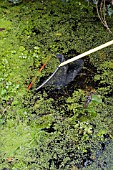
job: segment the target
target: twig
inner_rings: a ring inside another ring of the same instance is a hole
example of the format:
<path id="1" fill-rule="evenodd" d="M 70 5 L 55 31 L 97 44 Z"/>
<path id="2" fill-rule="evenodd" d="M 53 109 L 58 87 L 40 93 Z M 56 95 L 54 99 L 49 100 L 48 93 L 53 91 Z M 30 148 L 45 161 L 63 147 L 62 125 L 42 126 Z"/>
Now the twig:
<path id="1" fill-rule="evenodd" d="M 102 0 L 100 4 L 100 9 L 99 11 L 98 7 L 99 9 L 98 4 L 99 1 L 97 1 L 96 6 L 97 14 L 102 24 L 106 27 L 110 34 L 111 33 L 112 33 L 106 21 L 105 14 L 106 16 L 105 10 L 106 12 L 105 0 L 104 1 Z"/>

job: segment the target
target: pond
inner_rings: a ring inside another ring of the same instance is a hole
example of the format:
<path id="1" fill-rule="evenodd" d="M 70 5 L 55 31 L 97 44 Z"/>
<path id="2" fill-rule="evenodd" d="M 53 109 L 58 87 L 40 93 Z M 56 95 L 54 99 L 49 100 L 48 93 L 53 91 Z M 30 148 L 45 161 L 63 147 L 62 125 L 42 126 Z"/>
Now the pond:
<path id="1" fill-rule="evenodd" d="M 60 73 L 61 77 L 57 76 L 57 81 L 50 82 L 36 92 L 36 88 L 42 84 L 55 70 L 59 66 L 60 62 L 56 56 L 59 56 L 64 61 L 74 57 L 109 41 L 113 40 L 113 24 L 113 17 L 106 13 L 106 20 L 111 32 L 102 24 L 97 14 L 95 4 L 86 1 L 76 0 L 65 1 L 57 0 L 50 1 L 34 0 L 30 1 L 26 0 L 16 1 L 11 0 L 7 1 L 1 0 L 0 4 L 0 88 L 1 100 L 0 104 L 1 110 L 0 122 L 1 134 L 0 142 L 1 146 L 1 160 L 0 169 L 5 170 L 21 169 L 28 170 L 54 170 L 58 169 L 60 170 L 97 169 L 101 170 L 106 169 L 113 169 L 113 164 L 112 159 L 113 153 L 110 149 L 112 145 L 113 131 L 113 54 L 113 45 L 86 56 L 77 62 L 63 68 Z"/>

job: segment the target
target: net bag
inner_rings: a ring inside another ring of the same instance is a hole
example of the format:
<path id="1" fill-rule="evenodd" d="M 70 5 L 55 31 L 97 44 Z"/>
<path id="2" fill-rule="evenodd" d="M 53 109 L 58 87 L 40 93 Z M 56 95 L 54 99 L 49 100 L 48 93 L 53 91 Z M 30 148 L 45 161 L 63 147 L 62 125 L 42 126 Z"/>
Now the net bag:
<path id="1" fill-rule="evenodd" d="M 84 60 L 81 59 L 77 60 L 73 62 L 68 64 L 61 67 L 57 67 L 57 68 L 53 74 L 45 81 L 44 82 L 43 84 L 36 88 L 38 89 L 35 90 L 38 90 L 43 87 L 48 87 L 52 89 L 60 89 L 65 86 L 69 83 L 74 80 L 74 79 L 78 74 L 82 68 L 83 66 L 83 61 Z M 60 63 L 64 62 L 65 60 L 64 56 L 62 54 L 58 54 L 57 53 L 56 58 L 59 59 Z"/>

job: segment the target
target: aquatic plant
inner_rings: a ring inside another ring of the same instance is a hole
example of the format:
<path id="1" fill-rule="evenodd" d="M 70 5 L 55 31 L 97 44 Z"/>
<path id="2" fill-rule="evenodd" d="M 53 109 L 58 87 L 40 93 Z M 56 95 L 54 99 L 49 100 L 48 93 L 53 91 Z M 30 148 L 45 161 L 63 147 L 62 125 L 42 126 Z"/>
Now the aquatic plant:
<path id="1" fill-rule="evenodd" d="M 29 91 L 27 88 L 33 77 L 37 76 L 37 83 L 40 83 L 54 71 L 57 66 L 56 58 L 54 57 L 56 53 L 64 53 L 67 59 L 72 56 L 90 49 L 110 40 L 111 36 L 107 32 L 101 25 L 97 15 L 75 3 L 75 7 L 73 4 L 69 3 L 65 5 L 60 1 L 45 2 L 37 1 L 25 1 L 17 6 L 11 5 L 5 1 L 0 1 L 0 18 L 2 18 L 0 21 L 1 28 L 6 28 L 0 32 L 0 58 L 1 62 L 0 69 L 0 87 L 1 111 L 0 120 L 1 136 L 0 140 L 1 146 L 1 160 L 0 169 L 6 168 L 11 169 L 63 169 L 68 170 L 75 166 L 79 168 L 83 167 L 83 160 L 91 150 L 91 159 L 95 158 L 95 147 L 97 150 L 101 149 L 101 143 L 106 141 L 113 136 L 112 126 L 113 122 L 113 116 L 112 112 L 113 108 L 112 103 L 112 52 L 113 46 L 109 47 L 106 49 L 91 55 L 84 59 L 84 66 L 79 76 L 71 83 L 59 91 L 52 91 L 45 88 L 37 93 L 35 92 L 36 84 Z M 86 98 L 90 91 L 86 87 L 90 86 L 95 92 L 92 96 L 92 100 L 88 104 L 87 108 L 83 108 Z M 37 70 L 42 66 L 50 55 L 51 59 L 43 71 L 37 75 Z M 109 17 L 109 22 L 112 22 L 112 18 Z"/>

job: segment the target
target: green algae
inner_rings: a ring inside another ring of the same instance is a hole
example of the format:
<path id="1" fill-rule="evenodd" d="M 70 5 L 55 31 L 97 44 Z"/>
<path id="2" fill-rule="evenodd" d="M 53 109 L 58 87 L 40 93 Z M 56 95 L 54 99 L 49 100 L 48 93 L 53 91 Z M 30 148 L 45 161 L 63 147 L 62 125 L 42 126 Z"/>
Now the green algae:
<path id="1" fill-rule="evenodd" d="M 72 2 L 68 4 L 54 1 L 50 2 L 47 1 L 43 2 L 41 1 L 37 2 L 33 1 L 29 2 L 25 1 L 17 6 L 12 6 L 12 5 L 1 0 L 0 17 L 1 28 L 2 27 L 6 29 L 0 32 L 0 61 L 1 59 L 0 74 L 1 112 L 1 147 L 1 169 L 5 167 L 12 169 L 66 169 L 70 169 L 75 165 L 82 168 L 82 161 L 89 147 L 92 152 L 92 157 L 95 156 L 94 148 L 101 149 L 99 143 L 106 141 L 105 134 L 112 138 L 113 134 L 112 121 L 113 114 L 112 113 L 113 108 L 112 103 L 113 81 L 113 62 L 112 60 L 113 50 L 112 46 L 90 55 L 89 57 L 84 59 L 84 64 L 83 73 L 85 73 L 88 68 L 89 70 L 85 76 L 80 75 L 76 80 L 59 92 L 49 92 L 44 88 L 42 92 L 34 93 L 36 82 L 30 92 L 26 89 L 34 76 L 38 76 L 37 80 L 40 84 L 40 79 L 48 76 L 54 71 L 57 66 L 58 62 L 55 57 L 55 53 L 67 53 L 66 58 L 71 57 L 70 51 L 75 49 L 76 53 L 81 53 L 108 41 L 113 37 L 102 26 L 96 14 L 92 12 L 93 7 L 83 6 L 78 3 Z M 95 89 L 95 94 L 92 101 L 86 110 L 84 104 L 87 93 L 86 86 L 92 86 L 91 88 Z M 51 59 L 41 74 L 37 75 L 37 71 L 50 55 Z M 95 71 L 92 78 L 94 83 L 89 84 L 90 74 Z M 77 87 L 79 81 L 83 82 L 84 79 L 84 86 Z M 95 70 L 88 66 L 88 62 L 94 66 Z M 9 157 L 13 158 L 12 162 L 9 161 Z M 108 22 L 112 22 L 112 18 L 110 18 Z"/>

